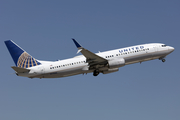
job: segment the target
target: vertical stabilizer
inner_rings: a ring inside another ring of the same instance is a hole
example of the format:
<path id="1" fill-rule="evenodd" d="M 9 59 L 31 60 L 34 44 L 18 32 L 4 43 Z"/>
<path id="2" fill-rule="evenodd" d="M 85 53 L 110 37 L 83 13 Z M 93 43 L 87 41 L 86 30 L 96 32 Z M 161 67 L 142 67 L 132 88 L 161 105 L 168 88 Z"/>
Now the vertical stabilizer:
<path id="1" fill-rule="evenodd" d="M 11 40 L 7 40 L 6 42 L 5 40 L 5 43 L 11 55 L 11 56 L 13 59 L 16 66 L 22 68 L 27 68 L 35 66 L 42 64 L 39 62 L 25 51 L 15 43 Z"/>

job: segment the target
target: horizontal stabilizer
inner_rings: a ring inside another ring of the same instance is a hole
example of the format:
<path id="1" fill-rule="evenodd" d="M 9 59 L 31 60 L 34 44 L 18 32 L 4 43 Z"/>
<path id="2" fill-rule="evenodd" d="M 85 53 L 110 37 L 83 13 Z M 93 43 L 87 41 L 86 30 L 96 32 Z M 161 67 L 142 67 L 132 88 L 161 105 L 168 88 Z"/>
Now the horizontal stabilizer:
<path id="1" fill-rule="evenodd" d="M 31 70 L 24 68 L 17 67 L 15 66 L 10 67 L 12 68 L 18 73 L 29 72 Z"/>

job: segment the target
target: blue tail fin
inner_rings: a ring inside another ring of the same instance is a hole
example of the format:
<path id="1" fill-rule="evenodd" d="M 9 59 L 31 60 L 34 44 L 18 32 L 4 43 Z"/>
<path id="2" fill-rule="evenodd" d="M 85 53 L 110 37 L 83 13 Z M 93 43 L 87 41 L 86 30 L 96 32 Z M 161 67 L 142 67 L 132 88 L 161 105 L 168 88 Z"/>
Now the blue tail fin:
<path id="1" fill-rule="evenodd" d="M 23 68 L 27 68 L 35 66 L 42 64 L 39 62 L 25 51 L 16 44 L 11 40 L 7 40 L 6 42 L 5 40 L 5 43 L 14 61 L 16 66 L 19 67 Z"/>

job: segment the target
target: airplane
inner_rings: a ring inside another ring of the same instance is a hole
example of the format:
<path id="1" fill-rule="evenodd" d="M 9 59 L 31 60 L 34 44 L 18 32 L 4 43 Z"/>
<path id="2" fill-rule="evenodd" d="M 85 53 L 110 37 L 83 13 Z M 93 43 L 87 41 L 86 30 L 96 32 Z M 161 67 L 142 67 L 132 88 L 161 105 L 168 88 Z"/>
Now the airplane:
<path id="1" fill-rule="evenodd" d="M 83 54 L 72 58 L 62 60 L 54 61 L 46 61 L 38 60 L 33 57 L 11 40 L 4 41 L 13 59 L 16 66 L 12 66 L 12 69 L 16 70 L 15 71 L 17 76 L 19 76 L 31 78 L 58 78 L 71 76 L 81 74 L 93 73 L 94 76 L 98 76 L 100 72 L 101 73 L 106 74 L 118 71 L 120 67 L 122 67 L 126 65 L 136 63 L 140 63 L 145 61 L 157 59 L 162 60 L 162 62 L 165 62 L 165 57 L 169 54 L 174 51 L 174 48 L 161 43 L 153 43 L 137 45 L 118 49 L 102 52 L 97 53 L 93 53 L 90 51 L 81 46 L 76 40 L 72 38 L 72 39 L 78 50 L 77 54 L 78 53 L 80 52 Z"/>

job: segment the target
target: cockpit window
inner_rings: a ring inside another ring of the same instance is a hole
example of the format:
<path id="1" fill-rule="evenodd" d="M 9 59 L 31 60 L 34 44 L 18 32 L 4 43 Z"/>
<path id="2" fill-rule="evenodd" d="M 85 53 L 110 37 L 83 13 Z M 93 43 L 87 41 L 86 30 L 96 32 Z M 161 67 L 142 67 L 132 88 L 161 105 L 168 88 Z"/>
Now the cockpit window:
<path id="1" fill-rule="evenodd" d="M 166 47 L 166 45 L 162 45 L 162 47 Z"/>

